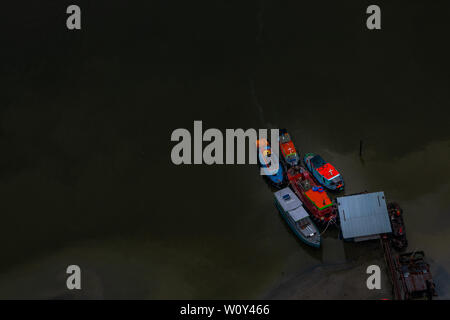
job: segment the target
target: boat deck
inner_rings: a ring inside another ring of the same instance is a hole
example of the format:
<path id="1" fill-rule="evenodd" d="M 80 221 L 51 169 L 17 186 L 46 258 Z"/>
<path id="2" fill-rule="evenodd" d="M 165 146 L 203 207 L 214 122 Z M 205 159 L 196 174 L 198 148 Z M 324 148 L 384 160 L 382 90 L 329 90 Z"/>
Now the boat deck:
<path id="1" fill-rule="evenodd" d="M 431 300 L 435 294 L 435 287 L 429 265 L 425 262 L 423 252 L 413 252 L 394 256 L 390 247 L 389 241 L 387 237 L 383 237 L 381 243 L 391 278 L 395 300 L 406 300 L 420 298 L 427 298 Z"/>
<path id="2" fill-rule="evenodd" d="M 332 206 L 332 203 L 325 191 L 322 192 L 310 190 L 306 191 L 305 193 L 307 197 L 311 200 L 317 208 L 321 210 L 326 208 Z"/>

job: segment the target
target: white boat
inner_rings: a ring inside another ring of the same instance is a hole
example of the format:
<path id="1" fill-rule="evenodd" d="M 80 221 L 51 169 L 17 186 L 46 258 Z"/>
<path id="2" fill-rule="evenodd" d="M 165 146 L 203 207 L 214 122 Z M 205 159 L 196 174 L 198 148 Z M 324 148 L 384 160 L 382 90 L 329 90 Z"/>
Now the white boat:
<path id="1" fill-rule="evenodd" d="M 301 201 L 289 187 L 287 187 L 274 193 L 275 201 L 277 207 L 280 213 L 296 236 L 305 243 L 313 247 L 319 248 L 321 243 L 321 239 L 319 230 L 313 222 L 304 208 Z"/>

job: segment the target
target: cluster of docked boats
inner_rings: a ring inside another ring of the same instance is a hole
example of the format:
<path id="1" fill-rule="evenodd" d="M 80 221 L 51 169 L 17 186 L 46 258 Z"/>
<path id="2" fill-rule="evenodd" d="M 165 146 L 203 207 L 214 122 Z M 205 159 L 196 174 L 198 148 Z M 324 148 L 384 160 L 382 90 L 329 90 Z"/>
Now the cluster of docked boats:
<path id="1" fill-rule="evenodd" d="M 257 144 L 259 163 L 271 185 L 275 188 L 274 197 L 276 207 L 295 235 L 305 243 L 318 249 L 321 244 L 321 234 L 317 226 L 325 226 L 325 230 L 330 223 L 337 224 L 338 212 L 336 205 L 331 200 L 326 190 L 331 191 L 342 191 L 344 187 L 344 182 L 341 175 L 334 166 L 327 162 L 319 155 L 312 153 L 306 153 L 302 161 L 288 132 L 284 129 L 280 131 L 279 144 L 280 148 L 279 154 L 272 152 L 269 142 L 265 139 L 258 140 Z M 391 234 L 382 236 L 382 243 L 393 284 L 395 298 L 401 300 L 427 296 L 430 300 L 436 293 L 429 266 L 425 261 L 423 252 L 406 253 L 393 257 L 390 250 L 391 246 L 398 251 L 404 251 L 408 245 L 403 218 L 403 211 L 398 204 L 393 202 L 386 205 L 392 229 Z M 280 163 L 277 169 L 270 165 L 274 159 Z"/>
<path id="2" fill-rule="evenodd" d="M 304 156 L 302 164 L 298 153 L 288 132 L 284 128 L 280 133 L 279 143 L 281 156 L 278 160 L 281 165 L 275 170 L 270 171 L 269 161 L 273 161 L 277 154 L 272 152 L 269 142 L 264 138 L 257 141 L 259 163 L 263 170 L 267 170 L 266 176 L 271 184 L 278 190 L 274 193 L 275 203 L 282 216 L 297 237 L 308 245 L 319 248 L 321 243 L 321 237 L 317 225 L 335 223 L 337 218 L 337 209 L 325 190 L 340 191 L 344 189 L 344 182 L 342 176 L 334 166 L 327 162 L 319 155 L 312 153 L 308 153 Z"/>
<path id="3" fill-rule="evenodd" d="M 312 153 L 306 153 L 302 160 L 290 136 L 286 129 L 281 129 L 279 139 L 279 152 L 272 152 L 269 142 L 265 139 L 257 140 L 257 146 L 259 163 L 268 181 L 276 190 L 274 194 L 275 203 L 282 216 L 297 237 L 307 244 L 314 247 L 320 247 L 321 241 L 319 230 L 317 226 L 326 227 L 330 224 L 337 224 L 338 212 L 336 205 L 330 198 L 327 192 L 342 191 L 344 187 L 344 181 L 338 170 L 331 164 L 323 159 L 320 155 Z M 393 247 L 401 251 L 407 247 L 407 242 L 403 218 L 403 211 L 397 203 L 389 203 L 387 207 L 392 229 L 390 240 Z M 270 165 L 273 160 L 280 162 L 278 168 Z"/>

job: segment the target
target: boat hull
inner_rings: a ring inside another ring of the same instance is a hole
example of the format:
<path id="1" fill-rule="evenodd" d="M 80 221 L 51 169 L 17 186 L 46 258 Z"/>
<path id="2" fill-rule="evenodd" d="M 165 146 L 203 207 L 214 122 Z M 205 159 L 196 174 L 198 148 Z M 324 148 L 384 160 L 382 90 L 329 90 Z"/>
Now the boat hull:
<path id="1" fill-rule="evenodd" d="M 389 203 L 387 207 L 388 207 L 388 213 L 390 218 L 391 228 L 392 226 L 391 242 L 393 246 L 396 250 L 401 251 L 405 250 L 408 245 L 408 242 L 406 237 L 405 226 L 403 218 L 403 211 L 400 206 L 396 203 Z"/>
<path id="2" fill-rule="evenodd" d="M 341 181 L 336 184 L 334 184 L 329 180 L 324 178 L 318 171 L 318 169 L 313 168 L 311 164 L 311 159 L 316 156 L 314 153 L 307 153 L 303 159 L 303 161 L 305 165 L 308 170 L 312 175 L 317 183 L 323 186 L 329 190 L 338 192 L 344 190 L 344 181 L 340 175 L 339 173 L 339 180 Z M 332 168 L 337 172 L 329 163 L 325 164 L 331 167 L 329 168 Z"/>
<path id="3" fill-rule="evenodd" d="M 286 214 L 276 201 L 275 200 L 275 204 L 280 214 L 288 225 L 289 227 L 300 240 L 306 244 L 312 247 L 316 248 L 320 248 L 321 243 L 314 242 L 310 241 L 298 231 L 288 218 Z M 314 228 L 318 230 L 316 226 L 314 224 Z"/>
<path id="4" fill-rule="evenodd" d="M 294 144 L 289 134 L 286 129 L 282 129 L 281 131 L 280 129 L 280 154 L 282 155 L 282 159 L 286 166 L 289 167 L 297 166 L 300 162 L 300 158 L 298 154 Z"/>
<path id="5" fill-rule="evenodd" d="M 284 184 L 284 177 L 282 168 L 281 165 L 278 171 L 275 175 L 266 175 L 267 178 L 272 185 L 279 188 L 283 186 Z"/>
<path id="6" fill-rule="evenodd" d="M 258 155 L 258 161 L 260 169 L 264 175 L 272 185 L 278 188 L 284 186 L 284 176 L 283 167 L 280 162 L 277 154 L 271 152 L 271 148 L 267 140 L 262 139 L 257 141 Z M 272 161 L 276 161 L 274 162 L 279 164 L 277 166 L 272 167 Z"/>

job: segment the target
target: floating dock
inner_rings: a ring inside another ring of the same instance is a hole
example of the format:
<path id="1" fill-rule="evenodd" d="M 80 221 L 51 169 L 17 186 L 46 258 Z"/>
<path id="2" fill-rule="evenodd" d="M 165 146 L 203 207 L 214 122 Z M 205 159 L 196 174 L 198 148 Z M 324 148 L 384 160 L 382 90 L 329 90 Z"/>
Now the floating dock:
<path id="1" fill-rule="evenodd" d="M 392 230 L 385 198 L 384 192 L 376 192 L 372 193 L 363 193 L 340 197 L 336 199 L 343 240 L 357 242 L 378 239 L 384 234 L 393 232 Z"/>

